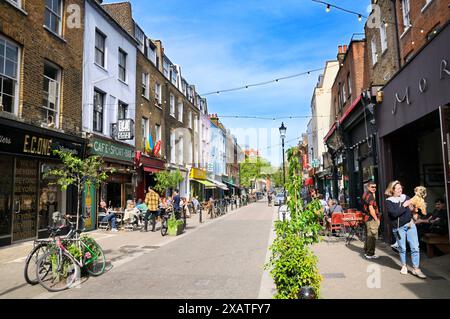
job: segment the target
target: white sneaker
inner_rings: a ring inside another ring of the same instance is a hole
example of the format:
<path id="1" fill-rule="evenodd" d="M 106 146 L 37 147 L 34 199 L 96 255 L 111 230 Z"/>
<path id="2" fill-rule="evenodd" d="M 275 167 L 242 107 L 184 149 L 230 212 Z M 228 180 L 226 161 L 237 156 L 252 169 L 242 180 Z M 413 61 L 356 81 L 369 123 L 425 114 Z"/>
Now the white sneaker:
<path id="1" fill-rule="evenodd" d="M 391 248 L 396 249 L 400 248 L 399 247 L 398 243 L 395 243 L 391 245 Z"/>
<path id="2" fill-rule="evenodd" d="M 111 229 L 111 232 L 117 232 L 119 231 L 115 228 Z"/>
<path id="3" fill-rule="evenodd" d="M 400 273 L 404 275 L 407 275 L 408 273 L 408 269 L 406 265 L 402 267 Z"/>
<path id="4" fill-rule="evenodd" d="M 413 269 L 412 272 L 412 274 L 422 279 L 426 279 L 426 277 L 422 272 L 421 270 L 417 268 L 418 269 Z"/>

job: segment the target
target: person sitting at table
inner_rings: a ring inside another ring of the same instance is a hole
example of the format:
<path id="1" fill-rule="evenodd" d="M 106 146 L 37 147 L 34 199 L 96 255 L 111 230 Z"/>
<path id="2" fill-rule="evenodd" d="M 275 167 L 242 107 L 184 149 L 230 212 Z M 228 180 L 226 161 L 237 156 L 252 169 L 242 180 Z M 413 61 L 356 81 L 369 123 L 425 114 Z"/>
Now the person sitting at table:
<path id="1" fill-rule="evenodd" d="M 113 232 L 117 232 L 116 219 L 114 212 L 109 210 L 105 201 L 101 199 L 99 211 L 99 217 L 101 213 L 103 216 L 101 222 L 111 222 L 111 231 Z"/>
<path id="2" fill-rule="evenodd" d="M 136 207 L 140 212 L 139 218 L 141 223 L 143 220 L 143 216 L 144 216 L 148 209 L 148 208 L 144 201 L 140 198 L 139 197 Z"/>
<path id="3" fill-rule="evenodd" d="M 332 215 L 334 213 L 343 213 L 343 208 L 339 205 L 337 200 L 335 199 L 331 199 L 331 197 L 328 201 L 328 206 L 325 211 L 324 216 L 326 228 L 328 229 L 331 227 Z"/>
<path id="4" fill-rule="evenodd" d="M 132 219 L 132 224 L 136 225 L 137 227 L 139 224 L 139 219 L 140 213 L 139 209 L 136 208 L 133 200 L 127 200 L 127 207 L 124 211 L 124 221 L 126 222 L 130 222 Z"/>

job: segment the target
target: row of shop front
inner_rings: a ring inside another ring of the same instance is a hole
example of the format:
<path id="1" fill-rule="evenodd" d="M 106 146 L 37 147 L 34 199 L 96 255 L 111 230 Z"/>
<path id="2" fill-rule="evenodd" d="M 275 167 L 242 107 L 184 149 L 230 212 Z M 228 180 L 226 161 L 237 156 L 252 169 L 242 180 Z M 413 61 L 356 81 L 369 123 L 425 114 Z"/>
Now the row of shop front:
<path id="1" fill-rule="evenodd" d="M 349 207 L 361 209 L 361 197 L 369 180 L 374 180 L 378 185 L 378 198 L 382 208 L 385 197 L 384 191 L 391 180 L 398 180 L 404 185 L 404 193 L 412 197 L 416 186 L 422 185 L 427 188 L 427 201 L 431 210 L 437 198 L 446 199 L 449 208 L 450 182 L 449 142 L 450 136 L 450 46 L 450 25 L 448 24 L 443 30 L 409 62 L 381 89 L 383 93 L 382 99 L 377 100 L 378 87 L 372 87 L 370 91 L 361 95 L 341 118 L 330 130 L 325 139 L 328 150 L 324 157 L 324 168 L 322 172 L 314 175 L 314 185 L 338 199 Z M 390 239 L 391 228 L 388 223 L 388 218 L 384 218 L 385 239 Z"/>
<path id="2" fill-rule="evenodd" d="M 85 219 L 85 227 L 88 231 L 97 227 L 97 211 L 100 199 L 105 199 L 111 208 L 124 208 L 128 199 L 144 199 L 147 188 L 155 185 L 155 173 L 170 169 L 163 160 L 145 155 L 128 144 L 95 136 L 88 140 L 56 131 L 38 127 L 12 119 L 0 117 L 0 246 L 48 236 L 47 227 L 52 224 L 53 213 L 57 212 L 76 216 L 78 192 L 74 186 L 62 191 L 50 178 L 44 178 L 45 172 L 61 165 L 59 158 L 52 151 L 56 149 L 69 151 L 80 157 L 91 155 L 98 155 L 102 157 L 105 166 L 115 170 L 98 189 L 85 187 L 82 208 Z M 238 194 L 240 190 L 233 180 L 229 180 L 222 176 L 212 176 L 197 168 L 190 168 L 180 172 L 185 173 L 184 180 L 180 186 L 181 196 L 188 197 L 196 196 L 200 201 Z"/>

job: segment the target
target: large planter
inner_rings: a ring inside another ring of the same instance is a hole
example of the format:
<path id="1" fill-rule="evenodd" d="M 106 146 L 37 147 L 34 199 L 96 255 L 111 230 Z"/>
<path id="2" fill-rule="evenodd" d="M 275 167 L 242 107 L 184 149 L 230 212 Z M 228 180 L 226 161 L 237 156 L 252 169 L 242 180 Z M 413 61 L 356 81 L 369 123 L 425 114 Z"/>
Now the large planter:
<path id="1" fill-rule="evenodd" d="M 178 223 L 174 225 L 169 225 L 168 228 L 168 235 L 171 236 L 176 236 L 182 234 L 184 229 L 183 224 L 178 224 Z"/>

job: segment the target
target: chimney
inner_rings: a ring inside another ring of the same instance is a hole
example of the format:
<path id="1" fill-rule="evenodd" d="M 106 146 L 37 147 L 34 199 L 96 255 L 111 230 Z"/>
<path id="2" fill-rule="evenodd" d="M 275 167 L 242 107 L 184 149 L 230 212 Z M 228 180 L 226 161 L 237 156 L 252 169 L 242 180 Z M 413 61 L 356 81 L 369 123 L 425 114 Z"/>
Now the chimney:
<path id="1" fill-rule="evenodd" d="M 338 50 L 337 59 L 340 65 L 341 65 L 345 57 L 346 53 L 347 45 L 341 46 L 343 45 L 339 45 L 338 48 Z"/>

